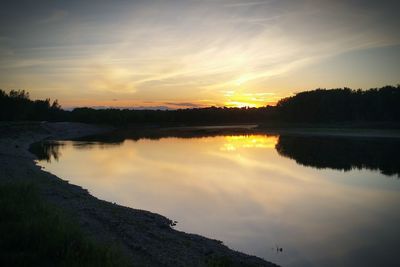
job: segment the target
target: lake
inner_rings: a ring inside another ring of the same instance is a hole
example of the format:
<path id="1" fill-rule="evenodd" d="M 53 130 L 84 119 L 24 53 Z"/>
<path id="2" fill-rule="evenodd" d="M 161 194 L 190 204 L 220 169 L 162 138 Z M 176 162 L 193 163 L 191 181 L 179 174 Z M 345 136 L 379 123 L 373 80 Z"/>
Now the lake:
<path id="1" fill-rule="evenodd" d="M 48 171 L 62 178 L 87 189 L 96 197 L 130 207 L 155 212 L 177 221 L 176 229 L 201 235 L 222 241 L 231 248 L 286 266 L 400 266 L 398 255 L 398 245 L 400 241 L 400 162 L 398 154 L 400 150 L 400 140 L 385 138 L 345 138 L 233 133 L 235 134 L 151 136 L 125 136 L 116 141 L 109 138 L 95 138 L 77 141 L 60 141 L 40 144 L 36 149 L 39 159 L 38 164 Z"/>

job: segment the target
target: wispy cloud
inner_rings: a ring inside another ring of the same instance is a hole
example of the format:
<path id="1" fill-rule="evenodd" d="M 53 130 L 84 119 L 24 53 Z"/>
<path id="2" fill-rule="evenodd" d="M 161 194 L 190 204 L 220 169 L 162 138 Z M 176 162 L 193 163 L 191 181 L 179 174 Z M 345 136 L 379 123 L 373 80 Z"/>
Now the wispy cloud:
<path id="1" fill-rule="evenodd" d="M 248 2 L 244 2 L 230 3 L 225 4 L 224 6 L 229 7 L 245 7 L 261 5 L 269 4 L 272 1 L 265 0 L 267 1 Z"/>
<path id="2" fill-rule="evenodd" d="M 198 103 L 184 102 L 165 102 L 165 105 L 174 107 L 191 108 L 195 108 L 204 107 L 204 106 Z"/>
<path id="3" fill-rule="evenodd" d="M 68 11 L 59 9 L 55 9 L 57 10 L 52 10 L 50 14 L 46 17 L 40 20 L 39 19 L 39 24 L 45 24 L 57 22 L 62 20 L 68 16 Z"/>

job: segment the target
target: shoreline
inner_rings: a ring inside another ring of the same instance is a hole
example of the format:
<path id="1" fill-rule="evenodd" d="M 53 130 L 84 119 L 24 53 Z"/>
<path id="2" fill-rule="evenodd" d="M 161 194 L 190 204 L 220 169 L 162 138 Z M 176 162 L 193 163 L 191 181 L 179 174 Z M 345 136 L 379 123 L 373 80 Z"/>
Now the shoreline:
<path id="1" fill-rule="evenodd" d="M 80 186 L 71 184 L 52 174 L 41 169 L 35 162 L 35 156 L 28 151 L 29 147 L 32 143 L 44 140 L 54 140 L 78 138 L 84 136 L 103 133 L 113 130 L 113 128 L 76 123 L 50 123 L 29 122 L 25 123 L 4 123 L 0 133 L 0 166 L 2 170 L 0 177 L 0 182 L 4 184 L 14 182 L 28 182 L 37 185 L 42 198 L 63 210 L 78 222 L 84 233 L 97 242 L 116 244 L 135 266 L 221 266 L 217 264 L 229 264 L 224 266 L 278 266 L 257 257 L 231 250 L 220 241 L 207 238 L 199 235 L 186 233 L 173 229 L 173 221 L 163 216 L 147 211 L 122 206 L 98 199 Z M 7 124 L 7 129 L 3 127 Z"/>
<path id="2" fill-rule="evenodd" d="M 263 128 L 258 130 L 263 132 L 267 134 L 280 135 L 288 135 L 311 136 L 329 137 L 352 138 L 400 138 L 400 130 L 396 129 L 379 129 L 357 128 L 320 128 L 317 127 L 313 128 Z"/>

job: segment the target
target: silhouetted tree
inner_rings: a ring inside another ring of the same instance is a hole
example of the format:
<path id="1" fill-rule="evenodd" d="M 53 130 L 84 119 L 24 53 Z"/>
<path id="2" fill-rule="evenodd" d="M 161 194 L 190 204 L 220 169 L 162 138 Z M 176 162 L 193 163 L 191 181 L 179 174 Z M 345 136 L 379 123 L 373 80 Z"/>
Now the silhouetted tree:
<path id="1" fill-rule="evenodd" d="M 50 99 L 42 100 L 30 100 L 29 93 L 23 90 L 11 90 L 8 94 L 4 91 L 0 89 L 0 120 L 7 121 L 30 120 L 47 120 L 54 121 L 64 119 L 66 118 L 65 114 L 66 112 L 62 110 L 56 99 L 52 105 L 50 105 Z"/>

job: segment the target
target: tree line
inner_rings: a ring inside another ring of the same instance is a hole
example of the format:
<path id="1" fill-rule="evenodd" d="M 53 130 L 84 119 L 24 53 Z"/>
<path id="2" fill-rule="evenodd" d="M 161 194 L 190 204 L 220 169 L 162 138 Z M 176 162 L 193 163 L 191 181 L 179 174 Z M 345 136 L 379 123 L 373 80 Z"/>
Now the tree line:
<path id="1" fill-rule="evenodd" d="M 292 97 L 284 98 L 277 103 L 278 115 L 279 120 L 290 122 L 319 123 L 345 122 L 364 121 L 394 121 L 398 122 L 400 119 L 400 84 L 396 87 L 392 86 L 388 86 L 366 90 L 352 90 L 348 88 L 338 89 L 318 89 L 311 91 L 301 92 Z"/>
<path id="2" fill-rule="evenodd" d="M 142 110 L 110 108 L 106 109 L 96 109 L 87 107 L 74 109 L 70 111 L 62 109 L 57 100 L 52 102 L 48 99 L 42 100 L 31 100 L 28 93 L 23 90 L 12 90 L 8 93 L 0 89 L 0 120 L 5 121 L 70 121 L 92 123 L 99 123 L 119 125 L 128 124 L 145 124 L 168 125 L 174 124 L 233 123 L 327 123 L 360 122 L 400 122 L 400 85 L 396 86 L 388 86 L 366 90 L 353 90 L 348 88 L 330 89 L 319 89 L 297 93 L 293 96 L 281 99 L 275 106 L 268 106 L 256 108 L 245 107 L 241 108 L 214 107 L 171 110 Z"/>

